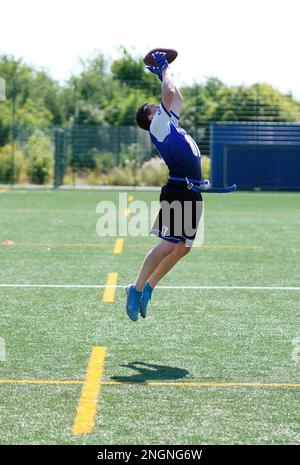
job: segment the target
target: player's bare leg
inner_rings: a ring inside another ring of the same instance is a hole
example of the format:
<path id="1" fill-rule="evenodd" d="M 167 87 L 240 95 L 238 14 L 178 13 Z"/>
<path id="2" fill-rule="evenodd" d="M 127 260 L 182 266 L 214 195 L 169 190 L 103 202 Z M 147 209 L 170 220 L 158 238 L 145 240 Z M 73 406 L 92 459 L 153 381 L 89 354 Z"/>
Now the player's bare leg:
<path id="1" fill-rule="evenodd" d="M 153 289 L 162 278 L 164 276 L 170 271 L 181 258 L 188 254 L 192 247 L 187 247 L 183 241 L 179 241 L 181 242 L 177 243 L 172 252 L 167 255 L 159 264 L 155 269 L 149 278 L 148 281 L 152 289 Z"/>
<path id="2" fill-rule="evenodd" d="M 178 244 L 175 244 L 165 240 L 161 240 L 161 242 L 149 252 L 145 258 L 144 262 L 141 269 L 136 282 L 135 287 L 137 291 L 142 292 L 147 281 L 154 271 L 160 264 L 161 262 L 165 260 L 167 256 L 171 254 L 176 248 Z"/>
<path id="3" fill-rule="evenodd" d="M 157 266 L 149 277 L 145 285 L 140 301 L 140 313 L 143 318 L 146 318 L 148 304 L 151 299 L 153 289 L 161 278 L 167 274 L 175 265 L 175 264 L 191 250 L 191 247 L 186 247 L 184 242 L 180 241 L 179 243 L 175 244 L 174 248 L 170 252 Z"/>
<path id="4" fill-rule="evenodd" d="M 129 318 L 134 321 L 137 321 L 138 317 L 139 309 L 142 315 L 143 316 L 147 315 L 142 313 L 140 307 L 143 291 L 150 292 L 149 301 L 151 298 L 151 289 L 148 283 L 145 287 L 147 280 L 151 275 L 160 262 L 164 260 L 166 256 L 172 252 L 176 245 L 176 244 L 163 240 L 161 240 L 160 244 L 153 248 L 146 256 L 137 279 L 136 284 L 131 284 L 126 288 L 127 296 L 126 310 Z"/>

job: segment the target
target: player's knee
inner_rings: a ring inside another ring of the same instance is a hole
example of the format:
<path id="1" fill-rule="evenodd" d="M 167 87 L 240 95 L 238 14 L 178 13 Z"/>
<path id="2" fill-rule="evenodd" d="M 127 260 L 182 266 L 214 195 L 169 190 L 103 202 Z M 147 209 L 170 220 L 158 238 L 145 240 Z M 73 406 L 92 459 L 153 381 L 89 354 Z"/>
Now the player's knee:
<path id="1" fill-rule="evenodd" d="M 176 246 L 177 245 L 168 241 L 162 241 L 156 248 L 156 253 L 162 257 L 163 258 L 170 254 L 174 249 Z"/>
<path id="2" fill-rule="evenodd" d="M 186 244 L 184 242 L 180 241 L 177 245 L 175 249 L 176 254 L 180 257 L 184 257 L 186 255 L 191 251 L 191 247 L 186 246 Z"/>

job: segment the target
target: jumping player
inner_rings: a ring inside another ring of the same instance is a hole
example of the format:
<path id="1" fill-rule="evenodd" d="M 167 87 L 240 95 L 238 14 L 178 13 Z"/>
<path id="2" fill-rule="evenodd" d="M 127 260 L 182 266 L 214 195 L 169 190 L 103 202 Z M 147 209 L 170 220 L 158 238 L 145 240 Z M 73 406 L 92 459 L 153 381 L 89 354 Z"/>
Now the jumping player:
<path id="1" fill-rule="evenodd" d="M 141 105 L 136 114 L 136 121 L 139 127 L 148 131 L 152 142 L 169 169 L 169 178 L 167 184 L 162 187 L 160 197 L 160 212 L 150 232 L 161 238 L 160 243 L 147 253 L 135 283 L 130 285 L 126 288 L 127 296 L 126 308 L 128 317 L 134 321 L 138 320 L 139 313 L 145 318 L 148 304 L 154 288 L 161 278 L 173 268 L 176 263 L 190 251 L 195 237 L 201 214 L 202 200 L 202 194 L 191 189 L 191 185 L 197 185 L 201 179 L 201 156 L 200 151 L 192 137 L 183 129 L 179 125 L 179 118 L 183 101 L 182 96 L 171 78 L 165 52 L 157 52 L 152 55 L 156 66 L 146 66 L 149 70 L 158 76 L 162 82 L 162 103 L 158 106 L 148 103 Z"/>

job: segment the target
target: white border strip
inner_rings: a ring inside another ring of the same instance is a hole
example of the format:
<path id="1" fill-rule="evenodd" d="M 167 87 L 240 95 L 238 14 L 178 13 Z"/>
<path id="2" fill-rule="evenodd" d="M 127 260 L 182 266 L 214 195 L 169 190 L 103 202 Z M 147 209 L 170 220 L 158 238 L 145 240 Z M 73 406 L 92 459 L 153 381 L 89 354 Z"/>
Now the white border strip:
<path id="1" fill-rule="evenodd" d="M 156 289 L 177 289 L 182 290 L 186 289 L 197 290 L 204 290 L 208 289 L 221 290 L 253 290 L 284 291 L 300 291 L 300 287 L 271 286 L 214 286 L 180 285 L 176 286 L 169 285 L 171 286 L 156 286 Z M 85 289 L 99 289 L 108 287 L 117 288 L 121 288 L 125 289 L 128 284 L 120 285 L 91 285 L 69 284 L 4 284 L 0 284 L 0 288 L 46 288 Z"/>

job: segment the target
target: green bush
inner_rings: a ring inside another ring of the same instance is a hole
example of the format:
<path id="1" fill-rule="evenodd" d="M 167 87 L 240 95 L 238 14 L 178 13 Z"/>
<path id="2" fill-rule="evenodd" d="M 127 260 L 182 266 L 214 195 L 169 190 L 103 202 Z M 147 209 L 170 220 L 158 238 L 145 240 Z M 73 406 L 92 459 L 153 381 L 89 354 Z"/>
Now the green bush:
<path id="1" fill-rule="evenodd" d="M 135 164 L 133 163 L 127 163 L 127 165 L 123 167 L 115 167 L 107 176 L 107 183 L 110 185 L 126 185 L 131 186 L 139 184 L 140 179 L 136 172 Z"/>
<path id="2" fill-rule="evenodd" d="M 19 147 L 15 147 L 14 152 L 12 145 L 8 144 L 0 148 L 0 184 L 9 184 L 22 182 L 26 182 L 26 164 L 25 157 L 23 151 Z"/>
<path id="3" fill-rule="evenodd" d="M 208 156 L 204 155 L 202 155 L 202 161 L 201 165 L 202 171 L 202 178 L 205 179 L 210 179 L 211 169 L 211 160 Z"/>
<path id="4" fill-rule="evenodd" d="M 27 148 L 28 160 L 28 166 L 27 170 L 28 176 L 30 180 L 33 184 L 45 184 L 51 180 L 53 176 L 53 164 L 54 166 L 53 156 L 54 150 L 50 138 L 40 131 L 37 131 L 29 137 L 28 142 Z"/>
<path id="5" fill-rule="evenodd" d="M 138 164 L 139 165 L 144 158 L 145 156 L 144 150 L 140 143 L 136 143 L 126 144 L 122 143 L 121 145 L 120 156 L 120 165 L 124 166 L 130 162 L 135 162 L 137 167 Z"/>
<path id="6" fill-rule="evenodd" d="M 166 183 L 168 175 L 168 169 L 163 160 L 158 157 L 154 157 L 147 161 L 143 164 L 140 170 L 141 182 L 146 185 L 160 186 Z"/>
<path id="7" fill-rule="evenodd" d="M 102 152 L 98 152 L 96 148 L 91 150 L 91 155 L 93 159 L 95 167 L 94 170 L 98 175 L 105 174 L 109 173 L 116 165 L 116 158 L 113 152 L 107 151 Z"/>
<path id="8" fill-rule="evenodd" d="M 86 184 L 96 186 L 103 185 L 107 184 L 107 175 L 103 174 L 99 174 L 97 171 L 93 170 L 91 170 L 86 178 Z"/>

